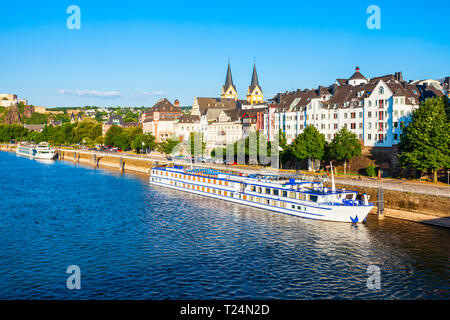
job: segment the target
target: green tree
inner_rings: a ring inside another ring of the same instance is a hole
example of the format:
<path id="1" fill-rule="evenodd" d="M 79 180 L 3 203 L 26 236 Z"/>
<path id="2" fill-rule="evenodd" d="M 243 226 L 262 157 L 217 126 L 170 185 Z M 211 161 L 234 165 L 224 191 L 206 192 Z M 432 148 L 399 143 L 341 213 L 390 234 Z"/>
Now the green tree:
<path id="1" fill-rule="evenodd" d="M 361 144 L 358 139 L 357 135 L 347 130 L 344 126 L 336 135 L 328 146 L 328 156 L 333 160 L 344 161 L 344 173 L 346 176 L 346 163 L 356 156 L 360 156 L 362 153 L 362 148 Z"/>
<path id="2" fill-rule="evenodd" d="M 27 138 L 29 134 L 29 130 L 25 128 L 21 125 L 15 124 L 0 124 L 0 142 L 4 142 L 8 143 L 12 140 L 18 141 L 27 140 Z"/>
<path id="3" fill-rule="evenodd" d="M 148 149 L 152 150 L 156 147 L 155 138 L 152 134 L 148 133 L 144 134 L 141 134 L 136 137 L 133 141 L 132 146 L 134 150 L 139 153 L 142 150 Z"/>
<path id="4" fill-rule="evenodd" d="M 178 140 L 170 139 L 157 144 L 157 149 L 158 151 L 167 155 L 171 154 L 174 148 L 180 143 Z"/>
<path id="5" fill-rule="evenodd" d="M 98 145 L 103 145 L 104 143 L 104 139 L 102 135 L 101 135 L 97 137 L 96 137 L 94 141 L 95 144 Z"/>
<path id="6" fill-rule="evenodd" d="M 31 114 L 31 117 L 27 118 L 26 118 L 24 122 L 27 124 L 47 124 L 48 120 L 47 115 L 45 114 L 37 113 L 35 112 Z"/>
<path id="7" fill-rule="evenodd" d="M 99 137 L 102 137 L 102 124 L 93 124 L 93 125 L 89 131 L 89 133 L 88 134 L 90 139 L 94 141 Z"/>
<path id="8" fill-rule="evenodd" d="M 447 116 L 447 120 L 450 121 L 450 99 L 446 97 L 442 98 L 444 99 L 445 107 L 445 111 Z"/>
<path id="9" fill-rule="evenodd" d="M 123 129 L 123 134 L 128 137 L 127 138 L 130 146 L 131 146 L 136 137 L 144 133 L 143 132 L 142 126 L 138 126 L 136 127 L 127 127 Z"/>
<path id="10" fill-rule="evenodd" d="M 127 151 L 125 150 L 129 149 L 130 145 L 128 138 L 124 133 L 119 133 L 121 134 L 116 135 L 113 140 L 113 144 L 112 145 L 122 150 L 123 151 Z"/>
<path id="11" fill-rule="evenodd" d="M 433 180 L 437 182 L 437 171 L 444 167 L 450 167 L 450 124 L 445 112 L 445 100 L 441 98 L 428 99 L 422 103 L 418 109 L 413 112 L 409 125 L 403 128 L 403 131 L 400 137 L 399 150 L 399 161 L 404 168 L 412 168 L 421 172 L 430 171 L 433 173 Z"/>
<path id="12" fill-rule="evenodd" d="M 310 125 L 306 127 L 302 133 L 296 137 L 291 146 L 291 151 L 294 157 L 300 160 L 311 159 L 315 159 L 322 160 L 324 156 L 325 150 L 325 136 L 318 131 L 315 127 Z"/>
<path id="13" fill-rule="evenodd" d="M 365 169 L 367 176 L 374 177 L 376 174 L 376 167 L 374 165 L 370 164 L 365 168 Z"/>
<path id="14" fill-rule="evenodd" d="M 30 131 L 27 138 L 30 141 L 34 141 L 35 143 L 39 143 L 45 141 L 45 138 L 43 134 L 37 131 Z"/>
<path id="15" fill-rule="evenodd" d="M 117 135 L 122 134 L 123 130 L 122 128 L 116 125 L 112 125 L 108 130 L 105 135 L 105 137 L 104 141 L 105 145 L 114 145 L 114 139 Z"/>

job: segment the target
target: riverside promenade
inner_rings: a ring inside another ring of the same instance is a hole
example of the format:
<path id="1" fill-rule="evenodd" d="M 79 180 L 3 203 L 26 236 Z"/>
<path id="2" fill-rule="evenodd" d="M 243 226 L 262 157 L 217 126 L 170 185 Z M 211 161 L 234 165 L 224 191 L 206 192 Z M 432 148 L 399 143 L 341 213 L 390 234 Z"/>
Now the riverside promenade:
<path id="1" fill-rule="evenodd" d="M 450 187 L 443 185 L 436 185 L 426 182 L 419 183 L 386 178 L 379 180 L 375 178 L 361 177 L 352 178 L 337 176 L 335 180 L 337 187 L 349 189 L 368 194 L 372 203 L 378 204 L 377 192 L 380 187 L 385 191 L 384 202 L 384 216 L 448 227 L 450 228 Z M 127 172 L 132 172 L 149 175 L 151 168 L 155 166 L 172 164 L 190 166 L 191 162 L 183 161 L 170 161 L 163 155 L 156 153 L 141 155 L 123 152 L 101 152 L 88 150 L 65 148 L 56 148 L 58 152 L 58 159 L 92 166 L 95 168 L 100 167 Z M 254 173 L 271 175 L 275 174 L 292 177 L 309 181 L 319 181 L 326 174 L 291 170 L 278 170 L 274 168 L 243 165 L 230 165 L 207 163 L 194 163 L 194 167 L 213 168 L 232 173 L 250 174 Z M 0 150 L 14 152 L 16 145 L 4 145 L 0 145 Z M 370 213 L 377 214 L 377 206 Z M 331 185 L 330 176 L 325 185 Z"/>

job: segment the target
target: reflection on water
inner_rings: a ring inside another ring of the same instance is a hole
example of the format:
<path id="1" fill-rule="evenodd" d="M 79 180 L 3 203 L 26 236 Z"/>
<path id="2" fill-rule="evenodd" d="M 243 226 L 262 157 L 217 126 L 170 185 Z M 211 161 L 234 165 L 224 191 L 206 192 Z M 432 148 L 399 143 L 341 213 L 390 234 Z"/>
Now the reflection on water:
<path id="1" fill-rule="evenodd" d="M 327 298 L 348 299 L 374 299 L 449 298 L 449 249 L 450 233 L 447 229 L 390 219 L 379 221 L 373 216 L 369 216 L 366 224 L 356 225 L 304 219 L 148 185 L 146 177 L 129 175 L 60 162 L 49 166 L 0 152 L 1 179 L 0 190 L 5 200 L 1 201 L 0 234 L 0 275 L 4 288 L 0 292 L 0 298 L 95 299 L 319 299 Z M 79 264 L 82 274 L 82 290 L 66 290 L 66 267 L 71 264 Z M 381 290 L 367 290 L 367 267 L 374 264 L 381 268 Z"/>

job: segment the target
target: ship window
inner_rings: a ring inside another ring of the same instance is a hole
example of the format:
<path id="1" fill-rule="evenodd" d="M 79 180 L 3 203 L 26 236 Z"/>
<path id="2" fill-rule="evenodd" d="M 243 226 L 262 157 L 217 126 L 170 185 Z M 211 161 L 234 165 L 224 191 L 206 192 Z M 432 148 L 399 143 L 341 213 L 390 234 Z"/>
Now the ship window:
<path id="1" fill-rule="evenodd" d="M 266 188 L 265 192 L 266 194 L 270 194 L 271 193 L 271 189 L 270 188 Z"/>
<path id="2" fill-rule="evenodd" d="M 224 182 L 225 186 L 228 186 L 228 182 L 226 181 Z"/>
<path id="3" fill-rule="evenodd" d="M 250 191 L 255 192 L 256 187 L 255 186 L 251 186 L 250 189 Z"/>
<path id="4" fill-rule="evenodd" d="M 278 206 L 278 201 L 273 201 L 273 205 L 276 206 Z"/>
<path id="5" fill-rule="evenodd" d="M 300 210 L 301 210 L 301 206 L 297 206 L 297 209 Z"/>
<path id="6" fill-rule="evenodd" d="M 205 188 L 204 187 L 200 188 L 203 190 L 201 191 L 205 191 Z"/>
<path id="7" fill-rule="evenodd" d="M 291 205 L 292 209 L 295 209 L 295 205 Z"/>
<path id="8" fill-rule="evenodd" d="M 274 189 L 273 192 L 274 195 L 278 196 L 279 194 L 279 190 L 278 189 Z"/>
<path id="9" fill-rule="evenodd" d="M 243 195 L 243 199 L 246 200 L 247 200 L 247 196 L 245 195 Z"/>
<path id="10" fill-rule="evenodd" d="M 260 187 L 258 187 L 258 193 L 262 193 L 262 188 Z"/>
<path id="11" fill-rule="evenodd" d="M 222 185 L 222 181 L 220 179 L 219 181 L 219 185 Z"/>
<path id="12" fill-rule="evenodd" d="M 270 204 L 270 200 L 268 199 L 265 200 L 265 201 L 268 206 Z"/>
<path id="13" fill-rule="evenodd" d="M 318 196 L 316 195 L 311 195 L 310 197 L 310 201 L 315 202 L 317 202 L 318 198 Z"/>
<path id="14" fill-rule="evenodd" d="M 211 183 L 211 179 L 208 179 L 208 183 Z"/>
<path id="15" fill-rule="evenodd" d="M 218 190 L 218 194 L 221 195 L 221 190 Z"/>
<path id="16" fill-rule="evenodd" d="M 296 193 L 294 192 L 290 192 L 290 198 L 295 199 L 296 197 Z"/>
<path id="17" fill-rule="evenodd" d="M 287 197 L 287 191 L 283 191 L 282 194 L 283 197 Z"/>

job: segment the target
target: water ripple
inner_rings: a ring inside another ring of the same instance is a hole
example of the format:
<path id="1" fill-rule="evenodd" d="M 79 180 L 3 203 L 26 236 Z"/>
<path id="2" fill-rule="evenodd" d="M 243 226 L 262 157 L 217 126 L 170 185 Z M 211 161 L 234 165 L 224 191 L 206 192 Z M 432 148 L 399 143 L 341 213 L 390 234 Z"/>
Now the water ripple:
<path id="1" fill-rule="evenodd" d="M 381 299 L 449 299 L 449 253 L 450 233 L 447 229 L 388 219 L 380 222 L 370 217 L 365 225 L 356 225 L 308 220 L 210 199 L 148 185 L 146 178 L 106 171 L 68 163 L 43 164 L 7 153 L 0 153 L 0 241 L 0 280 L 3 286 L 0 299 Z M 79 265 L 82 273 L 81 290 L 67 290 L 66 285 L 66 267 L 72 264 Z M 367 290 L 367 267 L 373 263 L 381 268 L 381 290 Z"/>

